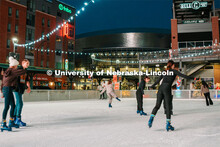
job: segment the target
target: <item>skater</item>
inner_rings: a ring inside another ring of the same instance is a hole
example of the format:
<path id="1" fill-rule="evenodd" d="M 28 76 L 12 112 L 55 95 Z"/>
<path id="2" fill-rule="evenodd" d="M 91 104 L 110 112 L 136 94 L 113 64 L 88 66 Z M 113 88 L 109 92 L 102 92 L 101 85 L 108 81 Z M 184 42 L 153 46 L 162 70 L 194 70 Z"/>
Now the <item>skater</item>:
<path id="1" fill-rule="evenodd" d="M 105 86 L 101 93 L 100 94 L 100 95 L 104 93 L 106 91 L 107 94 L 110 99 L 109 100 L 109 108 L 112 108 L 111 102 L 112 104 L 112 98 L 116 98 L 118 101 L 121 101 L 117 96 L 114 91 L 113 87 L 112 82 L 113 81 L 109 80 L 107 85 L 105 85 Z"/>
<path id="2" fill-rule="evenodd" d="M 23 106 L 23 104 L 22 95 L 23 95 L 26 88 L 27 86 L 27 88 L 26 92 L 28 93 L 32 92 L 31 91 L 29 80 L 29 77 L 27 73 L 26 74 L 19 76 L 17 80 L 17 85 L 14 91 L 14 95 L 16 100 L 16 104 L 14 113 L 15 117 L 15 124 L 19 125 L 20 126 L 26 126 L 26 123 L 22 122 L 21 118 L 21 114 Z M 30 63 L 29 62 L 27 59 L 24 59 L 22 62 L 22 64 L 28 67 Z M 23 69 L 22 65 L 21 67 L 18 67 L 18 69 Z"/>
<path id="3" fill-rule="evenodd" d="M 193 95 L 195 88 L 195 83 L 193 81 L 190 85 L 191 97 L 193 97 Z"/>
<path id="4" fill-rule="evenodd" d="M 173 72 L 173 75 L 170 75 L 160 76 L 160 78 L 150 87 L 153 88 L 163 79 L 163 81 L 159 88 L 157 95 L 157 99 L 156 104 L 153 110 L 150 118 L 148 124 L 149 128 L 153 127 L 152 126 L 153 121 L 155 116 L 156 116 L 157 112 L 159 109 L 163 100 L 164 100 L 166 107 L 166 119 L 167 117 L 166 124 L 166 130 L 169 131 L 169 130 L 173 131 L 175 127 L 171 126 L 171 111 L 172 99 L 171 88 L 172 84 L 175 79 L 177 75 L 181 77 L 183 77 L 189 79 L 193 79 L 195 78 L 191 77 L 185 75 L 174 69 L 175 67 L 174 61 L 173 60 L 169 60 L 167 64 L 167 68 L 166 70 L 170 71 L 168 72 Z"/>
<path id="5" fill-rule="evenodd" d="M 97 90 L 101 93 L 103 89 L 102 85 L 99 85 L 97 88 Z M 100 99 L 104 99 L 104 93 L 102 94 L 100 94 Z"/>
<path id="6" fill-rule="evenodd" d="M 202 81 L 201 92 L 201 97 L 203 93 L 204 94 L 206 101 L 206 105 L 208 106 L 210 105 L 208 104 L 213 105 L 213 102 L 210 97 L 210 92 L 209 91 L 208 84 L 204 81 Z"/>
<path id="7" fill-rule="evenodd" d="M 25 69 L 29 67 L 28 66 L 27 64 L 22 64 L 22 65 L 24 69 L 16 69 L 19 64 L 19 62 L 15 59 L 13 57 L 9 57 L 9 68 L 5 71 L 3 75 L 2 88 L 3 95 L 5 99 L 4 106 L 4 108 L 2 116 L 2 122 L 1 131 L 6 130 L 11 131 L 12 129 L 10 128 L 14 127 L 19 128 L 19 125 L 16 125 L 14 122 L 14 112 L 15 106 L 14 97 L 12 92 L 15 87 L 16 87 L 17 81 L 17 77 L 26 73 L 26 71 Z M 7 113 L 9 109 L 9 105 L 11 106 L 10 113 L 10 115 L 9 126 L 6 125 L 6 121 Z"/>
<path id="8" fill-rule="evenodd" d="M 151 79 L 147 76 L 145 76 L 144 79 L 142 79 L 139 85 L 139 87 L 136 92 L 137 106 L 137 114 L 143 115 L 147 115 L 148 114 L 143 111 L 143 103 L 144 91 L 146 83 L 148 83 L 150 80 Z"/>

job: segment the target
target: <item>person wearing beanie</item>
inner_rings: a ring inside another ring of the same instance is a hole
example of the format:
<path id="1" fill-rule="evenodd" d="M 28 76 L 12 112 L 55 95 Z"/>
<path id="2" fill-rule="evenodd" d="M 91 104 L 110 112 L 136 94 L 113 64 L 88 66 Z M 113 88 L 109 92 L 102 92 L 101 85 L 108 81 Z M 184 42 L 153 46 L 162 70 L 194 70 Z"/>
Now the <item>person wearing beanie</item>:
<path id="1" fill-rule="evenodd" d="M 22 65 L 24 69 L 16 69 L 19 64 L 19 62 L 15 59 L 13 57 L 9 57 L 9 68 L 5 71 L 3 75 L 3 79 L 2 83 L 1 90 L 5 99 L 4 104 L 4 108 L 2 116 L 2 120 L 1 131 L 7 130 L 9 131 L 13 130 L 10 128 L 14 127 L 19 128 L 19 125 L 16 125 L 14 122 L 14 115 L 15 103 L 13 93 L 13 89 L 16 87 L 17 81 L 18 76 L 22 75 L 26 73 L 26 71 L 25 69 L 28 68 L 29 65 L 23 64 Z M 6 121 L 7 113 L 9 109 L 9 106 L 11 106 L 10 113 L 10 117 L 9 126 L 6 125 Z"/>

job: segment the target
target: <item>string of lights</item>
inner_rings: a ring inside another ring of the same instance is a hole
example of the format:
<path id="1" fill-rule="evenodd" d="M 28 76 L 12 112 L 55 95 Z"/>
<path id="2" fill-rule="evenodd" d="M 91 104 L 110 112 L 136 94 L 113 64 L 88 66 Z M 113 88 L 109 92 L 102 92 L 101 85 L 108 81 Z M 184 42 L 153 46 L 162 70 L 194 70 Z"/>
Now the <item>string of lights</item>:
<path id="1" fill-rule="evenodd" d="M 83 7 L 75 12 L 77 13 L 75 14 L 71 16 L 70 16 L 68 20 L 63 22 L 63 23 L 59 25 L 53 30 L 45 35 L 41 35 L 43 36 L 38 39 L 31 42 L 25 44 L 21 44 L 15 43 L 13 42 L 15 46 L 21 47 L 25 47 L 36 44 L 37 43 L 42 41 L 46 38 L 47 38 L 52 35 L 66 24 L 68 23 L 66 22 L 69 22 L 74 19 L 74 16 L 77 16 L 75 17 L 79 16 L 79 14 L 83 11 L 85 11 L 85 8 L 91 3 L 95 3 L 95 0 L 92 0 L 88 2 L 85 2 Z"/>
<path id="2" fill-rule="evenodd" d="M 92 53 L 78 52 L 70 51 L 66 52 L 68 51 L 55 50 L 55 53 L 68 54 L 85 55 L 93 55 L 93 54 L 97 56 L 112 56 L 119 55 L 117 56 L 136 55 L 138 54 L 143 55 L 148 55 L 153 54 L 151 55 L 155 54 L 155 55 L 163 53 L 165 54 L 174 53 L 178 51 L 178 52 L 185 51 L 183 52 L 193 50 L 195 49 L 195 47 L 191 47 L 193 48 L 187 48 L 187 51 L 186 48 L 180 49 L 169 50 L 159 51 L 142 52 L 129 51 L 129 52 L 127 51 L 119 53 L 120 52 L 116 53 L 109 53 L 111 52 L 107 53 L 108 52 L 102 53 Z M 215 52 L 220 51 L 220 49 L 215 49 L 213 48 L 217 46 L 202 46 L 204 47 L 197 47 L 196 46 L 196 50 L 201 49 L 206 49 L 207 51 L 207 47 L 209 47 L 209 49 L 213 49 L 210 51 Z M 26 49 L 33 50 L 41 51 L 54 52 L 53 50 L 47 49 L 43 49 L 31 47 L 29 46 L 30 47 L 26 47 Z M 199 53 L 194 54 L 196 55 L 200 55 L 201 53 L 197 52 Z M 188 55 L 192 57 L 195 55 L 193 54 Z"/>

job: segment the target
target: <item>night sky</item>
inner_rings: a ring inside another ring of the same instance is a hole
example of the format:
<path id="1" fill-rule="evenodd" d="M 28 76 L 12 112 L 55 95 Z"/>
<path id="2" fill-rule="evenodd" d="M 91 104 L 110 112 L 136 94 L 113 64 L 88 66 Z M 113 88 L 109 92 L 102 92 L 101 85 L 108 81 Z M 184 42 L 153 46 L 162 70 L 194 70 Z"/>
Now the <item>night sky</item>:
<path id="1" fill-rule="evenodd" d="M 102 31 L 122 28 L 126 29 L 135 28 L 157 28 L 170 29 L 170 20 L 172 17 L 172 0 L 95 0 L 95 4 L 90 4 L 76 19 L 76 35 L 91 32 L 98 31 Z M 78 10 L 84 6 L 84 2 L 88 2 L 90 0 L 60 0 L 66 3 L 73 6 Z M 220 0 L 215 0 L 216 8 L 220 8 Z"/>

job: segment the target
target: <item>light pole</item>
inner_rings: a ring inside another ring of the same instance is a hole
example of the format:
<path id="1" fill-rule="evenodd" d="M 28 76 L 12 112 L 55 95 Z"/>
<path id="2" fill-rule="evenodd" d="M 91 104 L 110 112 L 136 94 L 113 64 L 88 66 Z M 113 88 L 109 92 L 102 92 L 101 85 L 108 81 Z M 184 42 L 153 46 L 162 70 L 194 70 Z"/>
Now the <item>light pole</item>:
<path id="1" fill-rule="evenodd" d="M 18 39 L 16 38 L 12 38 L 13 46 L 13 51 L 15 54 L 15 49 L 17 42 L 18 44 Z"/>

